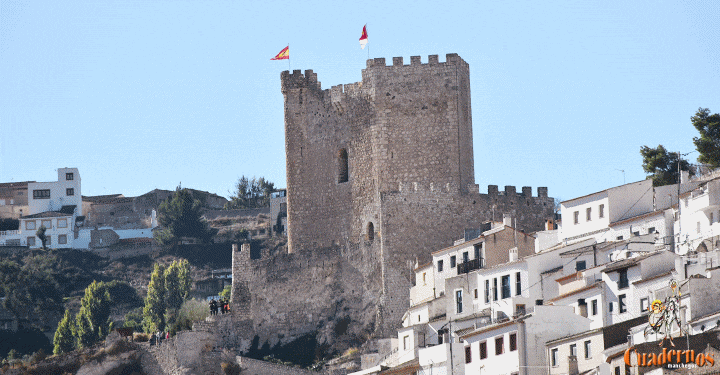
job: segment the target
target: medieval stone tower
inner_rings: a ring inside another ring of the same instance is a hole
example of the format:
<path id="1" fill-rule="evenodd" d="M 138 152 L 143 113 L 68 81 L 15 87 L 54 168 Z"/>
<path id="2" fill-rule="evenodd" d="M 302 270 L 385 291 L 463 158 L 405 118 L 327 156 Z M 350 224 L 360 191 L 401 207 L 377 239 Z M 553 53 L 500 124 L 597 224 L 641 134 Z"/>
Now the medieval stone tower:
<path id="1" fill-rule="evenodd" d="M 538 188 L 538 196 L 532 196 L 531 187 L 523 187 L 519 194 L 513 186 L 506 186 L 504 192 L 499 192 L 496 185 L 489 185 L 488 194 L 480 194 L 474 178 L 474 170 L 469 65 L 456 54 L 448 54 L 444 63 L 432 54 L 424 65 L 419 56 L 413 56 L 409 65 L 404 65 L 402 56 L 393 58 L 392 65 L 386 66 L 384 57 L 368 60 L 360 82 L 336 86 L 324 91 L 313 70 L 284 72 L 281 76 L 285 104 L 288 228 L 289 252 L 300 254 L 321 248 L 338 247 L 344 252 L 361 254 L 364 262 L 373 262 L 380 280 L 382 317 L 386 325 L 397 325 L 408 304 L 408 289 L 411 285 L 411 270 L 416 258 L 423 262 L 429 260 L 431 252 L 452 245 L 454 240 L 462 237 L 465 228 L 478 228 L 483 221 L 502 218 L 504 213 L 516 217 L 518 228 L 528 232 L 542 229 L 545 220 L 553 218 L 553 199 L 548 197 L 546 188 Z"/>

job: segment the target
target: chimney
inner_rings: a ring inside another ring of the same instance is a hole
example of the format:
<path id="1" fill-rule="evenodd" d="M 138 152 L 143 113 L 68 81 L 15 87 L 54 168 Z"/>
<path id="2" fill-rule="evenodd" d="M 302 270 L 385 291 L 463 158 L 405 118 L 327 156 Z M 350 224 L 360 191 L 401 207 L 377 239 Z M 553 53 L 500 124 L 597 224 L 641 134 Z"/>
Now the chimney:
<path id="1" fill-rule="evenodd" d="M 689 182 L 689 171 L 681 171 L 680 182 L 682 184 Z"/>
<path id="2" fill-rule="evenodd" d="M 503 223 L 504 225 L 509 227 L 513 227 L 512 222 L 512 218 L 511 214 L 503 214 Z"/>
<path id="3" fill-rule="evenodd" d="M 547 220 L 546 221 L 546 225 L 545 229 L 549 231 L 550 230 L 554 230 L 554 224 L 553 220 L 549 219 Z"/>
<path id="4" fill-rule="evenodd" d="M 518 260 L 518 248 L 516 247 L 509 249 L 509 262 L 512 262 Z"/>

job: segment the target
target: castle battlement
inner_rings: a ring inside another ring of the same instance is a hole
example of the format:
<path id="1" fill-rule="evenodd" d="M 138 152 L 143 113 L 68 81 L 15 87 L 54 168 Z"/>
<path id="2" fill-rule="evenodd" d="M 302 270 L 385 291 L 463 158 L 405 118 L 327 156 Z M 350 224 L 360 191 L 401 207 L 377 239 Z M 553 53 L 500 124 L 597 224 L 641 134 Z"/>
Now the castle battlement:
<path id="1" fill-rule="evenodd" d="M 439 60 L 439 55 L 428 55 L 428 63 L 423 64 L 421 61 L 421 56 L 411 56 L 410 59 L 411 60 L 410 64 L 404 64 L 404 57 L 392 57 L 392 65 L 386 65 L 386 58 L 380 58 L 368 59 L 366 63 L 366 68 L 379 68 L 384 67 L 388 68 L 395 67 L 416 67 L 420 66 L 451 65 L 456 65 L 461 63 L 467 66 L 467 63 L 456 53 L 446 54 L 446 61 L 441 63 Z"/>
<path id="2" fill-rule="evenodd" d="M 499 191 L 498 185 L 488 185 L 488 191 L 487 195 L 491 197 L 506 196 L 520 196 L 528 198 L 532 197 L 532 187 L 526 186 L 522 187 L 522 193 L 518 194 L 515 186 L 511 186 L 509 185 L 504 187 L 504 191 Z M 537 187 L 537 198 L 548 198 L 548 192 L 547 187 Z"/>
<path id="3" fill-rule="evenodd" d="M 317 79 L 317 74 L 310 69 L 306 70 L 304 74 L 298 69 L 291 73 L 288 71 L 283 71 L 281 74 L 281 85 L 282 91 L 284 94 L 287 90 L 301 88 L 309 88 L 321 90 L 321 83 Z"/>

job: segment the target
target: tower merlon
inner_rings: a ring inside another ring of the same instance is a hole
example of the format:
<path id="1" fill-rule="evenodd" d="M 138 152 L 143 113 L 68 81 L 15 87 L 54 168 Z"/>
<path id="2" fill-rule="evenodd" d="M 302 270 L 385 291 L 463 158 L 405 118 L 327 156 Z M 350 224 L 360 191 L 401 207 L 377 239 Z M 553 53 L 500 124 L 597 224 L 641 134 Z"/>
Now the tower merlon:
<path id="1" fill-rule="evenodd" d="M 281 79 L 282 91 L 284 94 L 287 90 L 299 88 L 309 88 L 321 90 L 321 83 L 317 79 L 317 74 L 310 69 L 306 70 L 304 76 L 298 68 L 291 73 L 288 71 L 283 71 L 281 74 Z"/>
<path id="2" fill-rule="evenodd" d="M 407 66 L 430 65 L 440 65 L 447 64 L 454 65 L 458 64 L 465 65 L 469 65 L 456 53 L 447 53 L 445 62 L 439 62 L 439 55 L 428 55 L 428 64 L 422 64 L 421 56 L 410 56 L 410 64 L 404 64 L 404 59 L 402 56 L 398 57 L 392 57 L 392 65 L 386 65 L 386 58 L 380 58 L 368 59 L 366 62 L 366 68 L 379 67 L 398 67 Z"/>

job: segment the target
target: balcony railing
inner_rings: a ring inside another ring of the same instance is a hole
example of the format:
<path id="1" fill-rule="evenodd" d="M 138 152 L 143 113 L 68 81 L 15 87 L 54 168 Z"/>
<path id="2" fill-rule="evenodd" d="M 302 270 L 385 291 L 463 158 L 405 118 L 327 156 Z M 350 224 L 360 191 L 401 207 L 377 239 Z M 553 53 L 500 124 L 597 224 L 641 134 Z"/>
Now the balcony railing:
<path id="1" fill-rule="evenodd" d="M 483 257 L 478 259 L 475 259 L 465 262 L 457 264 L 457 271 L 458 275 L 465 274 L 477 269 L 484 268 L 485 264 Z"/>

